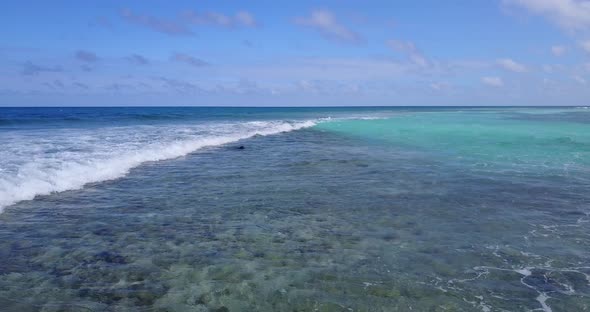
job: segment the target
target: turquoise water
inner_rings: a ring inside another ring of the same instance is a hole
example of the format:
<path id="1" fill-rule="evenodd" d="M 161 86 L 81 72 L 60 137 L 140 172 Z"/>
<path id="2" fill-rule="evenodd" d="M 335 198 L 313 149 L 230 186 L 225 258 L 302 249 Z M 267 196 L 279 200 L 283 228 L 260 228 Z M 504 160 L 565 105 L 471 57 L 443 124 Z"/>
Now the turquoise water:
<path id="1" fill-rule="evenodd" d="M 329 109 L 161 108 L 0 109 L 0 221 L 0 307 L 7 311 L 490 311 L 590 311 L 590 110 L 583 108 L 349 108 Z"/>

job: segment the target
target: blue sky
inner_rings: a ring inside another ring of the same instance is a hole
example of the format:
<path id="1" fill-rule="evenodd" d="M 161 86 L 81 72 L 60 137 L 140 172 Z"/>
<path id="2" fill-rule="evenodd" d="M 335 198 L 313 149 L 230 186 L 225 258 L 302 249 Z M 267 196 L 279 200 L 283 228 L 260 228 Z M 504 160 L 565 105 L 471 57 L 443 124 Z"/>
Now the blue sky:
<path id="1" fill-rule="evenodd" d="M 104 1 L 4 1 L 1 6 L 4 13 L 0 25 L 0 106 L 222 105 L 240 106 L 421 105 L 590 105 L 590 0 L 513 0 L 317 1 Z"/>

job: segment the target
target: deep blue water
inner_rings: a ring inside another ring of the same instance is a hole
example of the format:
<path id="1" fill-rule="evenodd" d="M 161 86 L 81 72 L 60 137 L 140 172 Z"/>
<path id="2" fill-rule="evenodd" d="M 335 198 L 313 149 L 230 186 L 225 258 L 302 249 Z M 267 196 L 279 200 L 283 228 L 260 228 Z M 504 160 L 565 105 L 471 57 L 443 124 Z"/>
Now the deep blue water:
<path id="1" fill-rule="evenodd" d="M 173 108 L 145 108 L 0 108 L 0 297 L 0 307 L 7 311 L 486 311 L 590 311 L 590 110 L 583 108 Z"/>

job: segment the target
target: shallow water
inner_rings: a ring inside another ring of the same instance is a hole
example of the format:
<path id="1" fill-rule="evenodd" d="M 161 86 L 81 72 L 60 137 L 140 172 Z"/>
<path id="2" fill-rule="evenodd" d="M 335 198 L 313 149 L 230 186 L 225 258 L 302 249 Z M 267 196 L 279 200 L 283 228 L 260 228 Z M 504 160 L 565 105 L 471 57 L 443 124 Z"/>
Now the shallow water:
<path id="1" fill-rule="evenodd" d="M 590 311 L 590 112 L 583 109 L 461 109 L 320 109 L 314 110 L 246 109 L 167 111 L 152 112 L 138 120 L 135 112 L 85 112 L 94 122 L 86 122 L 80 112 L 73 112 L 73 121 L 57 117 L 43 124 L 33 121 L 14 121 L 14 112 L 0 111 L 1 120 L 13 120 L 0 128 L 0 138 L 9 143 L 0 162 L 0 194 L 10 194 L 15 204 L 7 204 L 0 216 L 0 305 L 7 311 L 502 311 Z M 34 200 L 21 200 L 20 195 L 26 188 L 29 197 L 37 195 Z M 62 183 L 73 175 L 75 183 Z M 109 122 L 95 121 L 99 114 Z M 113 170 L 112 163 L 125 164 Z M 110 170 L 110 175 L 92 172 Z"/>

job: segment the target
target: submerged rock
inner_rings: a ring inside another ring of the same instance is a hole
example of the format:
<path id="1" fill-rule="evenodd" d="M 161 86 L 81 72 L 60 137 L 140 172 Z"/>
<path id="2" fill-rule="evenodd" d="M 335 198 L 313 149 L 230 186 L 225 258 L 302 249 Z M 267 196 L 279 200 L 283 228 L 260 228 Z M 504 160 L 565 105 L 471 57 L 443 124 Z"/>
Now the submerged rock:
<path id="1" fill-rule="evenodd" d="M 112 231 L 109 229 L 105 227 L 101 228 L 98 228 L 93 230 L 92 232 L 94 235 L 101 236 L 107 236 L 112 235 Z"/>
<path id="2" fill-rule="evenodd" d="M 119 264 L 126 264 L 127 260 L 122 256 L 116 253 L 111 252 L 107 251 L 104 251 L 99 253 L 94 256 L 94 259 L 96 262 L 101 261 L 108 263 Z"/>

